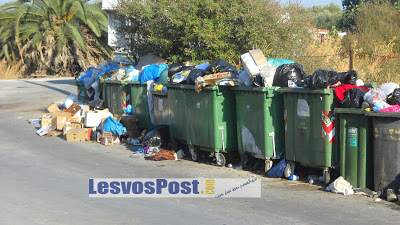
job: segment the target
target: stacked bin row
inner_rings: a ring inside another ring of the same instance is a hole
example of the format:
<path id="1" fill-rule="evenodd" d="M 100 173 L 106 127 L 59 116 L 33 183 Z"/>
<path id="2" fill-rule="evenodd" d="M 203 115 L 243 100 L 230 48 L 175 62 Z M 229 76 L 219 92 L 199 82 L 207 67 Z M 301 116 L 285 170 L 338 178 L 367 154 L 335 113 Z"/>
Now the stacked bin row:
<path id="1" fill-rule="evenodd" d="M 249 156 L 260 159 L 265 161 L 265 171 L 271 168 L 273 159 L 278 159 L 284 154 L 288 164 L 285 170 L 285 176 L 292 175 L 296 164 L 322 169 L 326 184 L 330 181 L 330 172 L 332 168 L 340 169 L 340 174 L 355 187 L 382 190 L 392 186 L 400 181 L 397 175 L 400 158 L 398 151 L 386 152 L 382 146 L 390 145 L 385 149 L 397 149 L 400 136 L 399 118 L 394 118 L 392 114 L 388 115 L 380 113 L 367 113 L 359 109 L 348 109 L 334 108 L 334 89 L 323 89 L 317 90 L 269 87 L 234 87 L 212 86 L 206 87 L 199 93 L 195 92 L 193 85 L 173 84 L 167 84 L 168 93 L 152 92 L 154 108 L 154 125 L 164 124 L 169 125 L 171 141 L 177 143 L 182 143 L 188 146 L 191 157 L 196 162 L 199 158 L 199 153 L 203 151 L 215 154 L 217 165 L 224 166 L 230 153 L 238 151 L 240 153 L 242 166 L 245 167 Z M 146 128 L 152 125 L 149 113 L 147 90 L 147 86 L 136 82 L 129 82 L 129 90 L 134 115 L 138 116 L 141 122 L 141 128 Z M 394 137 L 393 132 L 398 136 Z"/>

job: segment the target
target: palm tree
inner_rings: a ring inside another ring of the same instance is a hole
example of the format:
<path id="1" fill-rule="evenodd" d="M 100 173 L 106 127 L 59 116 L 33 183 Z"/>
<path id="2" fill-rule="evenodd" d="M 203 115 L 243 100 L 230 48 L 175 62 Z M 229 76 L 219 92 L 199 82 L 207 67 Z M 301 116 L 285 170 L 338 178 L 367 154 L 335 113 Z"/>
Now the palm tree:
<path id="1" fill-rule="evenodd" d="M 5 56 L 9 61 L 12 69 L 22 73 L 29 73 L 31 72 L 53 74 L 68 74 L 75 73 L 92 65 L 97 64 L 110 56 L 104 36 L 107 31 L 107 18 L 101 8 L 100 4 L 88 4 L 88 0 L 21 0 L 15 3 L 6 5 L 1 9 L 0 20 L 1 28 L 7 30 L 7 33 L 1 33 L 0 38 L 3 48 L 0 53 L 0 57 Z M 10 47 L 16 57 L 10 57 Z M 9 40 L 8 44 L 4 41 Z"/>

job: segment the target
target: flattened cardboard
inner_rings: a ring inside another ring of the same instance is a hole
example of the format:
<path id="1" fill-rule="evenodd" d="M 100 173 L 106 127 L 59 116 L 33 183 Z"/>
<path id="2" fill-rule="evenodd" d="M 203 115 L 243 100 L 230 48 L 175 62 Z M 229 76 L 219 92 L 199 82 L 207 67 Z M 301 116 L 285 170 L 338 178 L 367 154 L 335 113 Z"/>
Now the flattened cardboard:
<path id="1" fill-rule="evenodd" d="M 78 112 L 81 110 L 81 106 L 76 104 L 72 104 L 65 112 L 67 112 L 71 113 L 72 117 L 73 116 Z"/>
<path id="2" fill-rule="evenodd" d="M 251 55 L 257 66 L 266 64 L 267 63 L 267 59 L 266 58 L 260 49 L 255 49 L 257 50 L 251 50 L 249 51 Z"/>
<path id="3" fill-rule="evenodd" d="M 48 112 L 52 113 L 53 112 L 61 111 L 57 105 L 56 104 L 52 104 L 47 108 Z"/>
<path id="4" fill-rule="evenodd" d="M 213 74 L 209 75 L 205 75 L 203 78 L 205 82 L 199 82 L 197 79 L 195 82 L 195 90 L 196 92 L 200 92 L 205 86 L 212 85 L 216 85 L 216 82 L 225 79 L 232 79 L 232 73 L 228 72 L 225 72 L 221 73 Z"/>

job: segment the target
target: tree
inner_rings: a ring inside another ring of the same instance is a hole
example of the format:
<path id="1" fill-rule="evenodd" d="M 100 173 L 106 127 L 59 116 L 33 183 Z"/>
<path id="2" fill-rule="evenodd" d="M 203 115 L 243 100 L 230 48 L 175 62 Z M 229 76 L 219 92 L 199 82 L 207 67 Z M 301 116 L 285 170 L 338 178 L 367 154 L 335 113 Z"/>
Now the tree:
<path id="1" fill-rule="evenodd" d="M 40 72 L 50 74 L 71 74 L 76 73 L 86 68 L 91 65 L 96 64 L 109 56 L 109 49 L 107 49 L 104 35 L 107 31 L 107 19 L 99 4 L 88 4 L 88 0 L 33 0 L 32 2 L 28 0 L 22 0 L 15 3 L 8 4 L 1 8 L 0 19 L 1 24 L 8 32 L 2 34 L 2 38 L 3 52 L 0 52 L 0 57 L 6 56 L 9 61 L 9 68 L 24 74 L 35 72 Z M 14 57 L 7 57 L 10 52 L 4 50 L 10 50 Z"/>
<path id="2" fill-rule="evenodd" d="M 240 64 L 240 55 L 253 48 L 259 48 L 263 50 L 264 54 L 279 57 L 284 57 L 295 48 L 299 48 L 307 43 L 309 37 L 307 31 L 309 22 L 308 18 L 298 14 L 299 7 L 294 5 L 283 8 L 276 2 L 272 0 L 252 0 L 248 1 L 238 0 L 148 0 L 134 3 L 125 2 L 120 10 L 121 14 L 128 18 L 128 23 L 124 20 L 121 24 L 129 24 L 134 27 L 135 35 L 122 35 L 134 38 L 129 43 L 139 43 L 143 46 L 134 45 L 136 50 L 145 50 L 166 58 L 173 62 L 214 60 L 222 57 L 231 63 Z"/>

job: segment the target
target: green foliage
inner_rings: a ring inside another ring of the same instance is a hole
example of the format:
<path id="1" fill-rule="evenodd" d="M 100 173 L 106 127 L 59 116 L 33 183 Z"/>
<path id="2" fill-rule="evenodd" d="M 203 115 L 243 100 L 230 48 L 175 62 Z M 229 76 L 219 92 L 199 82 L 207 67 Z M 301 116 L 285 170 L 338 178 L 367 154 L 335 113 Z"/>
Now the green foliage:
<path id="1" fill-rule="evenodd" d="M 126 3 L 120 7 L 119 11 L 122 16 L 120 30 L 127 39 L 131 50 L 139 57 L 150 52 L 165 58 L 173 62 L 179 62 L 187 60 L 195 62 L 206 60 L 214 60 L 218 58 L 223 58 L 231 63 L 240 64 L 240 55 L 253 48 L 259 48 L 263 50 L 264 54 L 278 57 L 282 57 L 297 48 L 307 44 L 309 39 L 307 32 L 309 22 L 308 18 L 300 14 L 298 5 L 285 8 L 281 8 L 278 3 L 270 0 L 206 0 L 202 1 L 194 0 L 149 0 L 135 3 Z M 127 20 L 122 19 L 127 16 Z"/>
<path id="2" fill-rule="evenodd" d="M 341 8 L 333 3 L 329 4 L 331 5 L 323 6 L 315 6 L 311 8 L 310 13 L 312 14 L 313 18 L 313 23 L 315 27 L 320 28 L 331 30 L 333 26 L 337 26 L 339 20 L 342 16 L 342 12 Z"/>
<path id="3" fill-rule="evenodd" d="M 99 49 L 97 45 L 107 46 L 104 37 L 107 30 L 107 18 L 99 3 L 89 4 L 87 0 L 19 0 L 18 2 L 5 5 L 0 8 L 0 27 L 5 31 L 0 33 L 0 37 L 2 46 L 8 46 L 0 53 L 0 57 L 6 56 L 9 62 L 9 67 L 14 67 L 20 73 L 31 73 L 36 71 L 40 71 L 69 74 L 80 71 L 88 66 L 90 60 L 87 56 L 96 55 L 102 57 L 109 55 L 109 51 L 105 47 Z M 9 51 L 12 51 L 12 58 Z"/>

